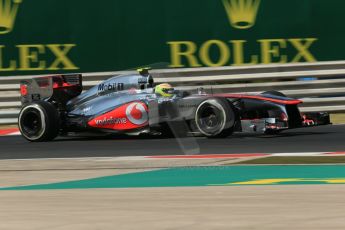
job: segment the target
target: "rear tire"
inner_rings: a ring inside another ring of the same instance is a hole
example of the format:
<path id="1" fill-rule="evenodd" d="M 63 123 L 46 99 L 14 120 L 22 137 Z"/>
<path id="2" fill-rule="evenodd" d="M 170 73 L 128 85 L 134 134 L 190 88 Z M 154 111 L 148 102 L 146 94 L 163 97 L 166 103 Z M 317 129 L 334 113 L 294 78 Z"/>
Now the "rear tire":
<path id="1" fill-rule="evenodd" d="M 59 130 L 59 117 L 57 109 L 50 103 L 43 101 L 37 101 L 39 102 L 34 102 L 27 105 L 27 106 L 23 107 L 19 114 L 18 122 L 20 131 L 23 136 L 28 140 L 32 142 L 39 142 L 50 141 L 57 137 Z"/>
<path id="2" fill-rule="evenodd" d="M 229 136 L 233 133 L 236 120 L 236 114 L 235 110 L 227 100 L 222 98 L 210 98 L 200 103 L 196 111 L 195 116 L 195 123 L 198 131 L 205 136 L 211 138 L 220 138 Z"/>

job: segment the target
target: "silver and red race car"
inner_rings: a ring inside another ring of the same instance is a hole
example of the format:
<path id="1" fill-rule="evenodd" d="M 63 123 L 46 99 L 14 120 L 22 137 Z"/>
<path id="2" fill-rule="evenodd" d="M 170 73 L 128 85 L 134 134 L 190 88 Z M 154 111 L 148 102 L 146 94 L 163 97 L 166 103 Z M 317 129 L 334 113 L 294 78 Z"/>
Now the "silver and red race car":
<path id="1" fill-rule="evenodd" d="M 234 132 L 276 134 L 284 130 L 309 126 L 330 124 L 329 114 L 321 112 L 301 114 L 298 108 L 302 101 L 290 98 L 276 91 L 265 92 L 257 95 L 249 94 L 207 94 L 200 87 L 195 94 L 190 92 L 174 90 L 173 96 L 164 97 L 156 93 L 154 79 L 147 69 L 142 69 L 136 74 L 115 76 L 95 86 L 87 91 L 83 92 L 82 75 L 62 75 L 34 78 L 30 80 L 22 81 L 20 85 L 22 108 L 19 115 L 19 126 L 21 134 L 29 141 L 49 141 L 61 135 L 67 136 L 71 133 L 97 133 L 134 134 L 187 136 L 192 135 L 206 136 L 212 138 L 229 136 Z"/>

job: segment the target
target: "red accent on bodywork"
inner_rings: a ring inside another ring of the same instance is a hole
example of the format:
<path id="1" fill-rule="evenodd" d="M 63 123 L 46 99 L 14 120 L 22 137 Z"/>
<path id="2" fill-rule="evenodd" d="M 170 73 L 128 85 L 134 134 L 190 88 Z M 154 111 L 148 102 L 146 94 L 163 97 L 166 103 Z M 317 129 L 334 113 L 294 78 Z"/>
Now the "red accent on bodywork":
<path id="1" fill-rule="evenodd" d="M 130 114 L 134 119 L 138 120 L 142 118 L 143 116 L 142 112 L 138 109 L 135 107 L 134 107 L 130 113 Z"/>
<path id="2" fill-rule="evenodd" d="M 109 112 L 95 118 L 89 121 L 88 125 L 95 128 L 107 129 L 118 130 L 129 130 L 144 127 L 148 125 L 148 109 L 146 104 L 142 102 L 132 102 L 123 105 Z"/>
<path id="3" fill-rule="evenodd" d="M 236 98 L 251 99 L 267 101 L 276 103 L 281 104 L 290 105 L 294 105 L 304 103 L 300 100 L 295 99 L 291 100 L 283 100 L 272 98 L 256 95 L 237 94 L 215 94 L 211 96 L 230 98 Z"/>
<path id="4" fill-rule="evenodd" d="M 315 121 L 313 120 L 308 118 L 305 114 L 301 114 L 303 120 L 302 121 L 303 124 L 307 126 L 310 126 L 315 124 Z"/>
<path id="5" fill-rule="evenodd" d="M 283 121 L 288 121 L 288 116 L 283 112 L 282 111 L 280 119 Z"/>
<path id="6" fill-rule="evenodd" d="M 69 87 L 71 87 L 76 86 L 68 83 L 65 83 L 65 82 L 61 84 L 60 82 L 60 84 L 56 82 L 54 82 L 53 85 L 53 89 L 64 88 Z"/>
<path id="7" fill-rule="evenodd" d="M 62 77 L 64 76 L 54 76 L 52 77 L 53 81 L 53 89 L 64 88 L 70 87 L 74 87 L 75 86 L 79 84 L 71 84 L 65 81 L 66 80 Z"/>
<path id="8" fill-rule="evenodd" d="M 20 92 L 22 96 L 26 96 L 28 94 L 27 85 L 20 85 Z"/>

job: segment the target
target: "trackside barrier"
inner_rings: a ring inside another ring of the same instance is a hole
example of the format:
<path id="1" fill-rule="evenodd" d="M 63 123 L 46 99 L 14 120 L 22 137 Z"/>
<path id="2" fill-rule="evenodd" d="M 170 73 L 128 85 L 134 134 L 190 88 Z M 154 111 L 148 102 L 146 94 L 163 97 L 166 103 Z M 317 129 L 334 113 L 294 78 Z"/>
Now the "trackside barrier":
<path id="1" fill-rule="evenodd" d="M 152 70 L 151 73 L 154 76 L 156 83 L 168 82 L 180 89 L 192 91 L 199 87 L 203 87 L 206 91 L 215 93 L 219 92 L 234 93 L 258 93 L 271 90 L 279 90 L 288 96 L 300 98 L 305 102 L 300 109 L 305 112 L 312 111 L 326 111 L 332 113 L 338 113 L 345 112 L 345 61 L 335 61 L 331 62 L 300 63 L 292 64 L 270 65 L 263 65 L 232 67 L 192 68 L 178 69 L 170 69 Z M 15 77 L 0 77 L 0 124 L 16 124 L 18 114 L 20 109 L 19 92 L 19 81 L 38 76 L 17 76 Z M 85 91 L 105 79 L 122 74 L 133 73 L 136 71 L 121 71 L 117 72 L 87 73 L 83 74 L 83 84 Z M 311 78 L 317 80 L 302 81 L 303 78 Z"/>

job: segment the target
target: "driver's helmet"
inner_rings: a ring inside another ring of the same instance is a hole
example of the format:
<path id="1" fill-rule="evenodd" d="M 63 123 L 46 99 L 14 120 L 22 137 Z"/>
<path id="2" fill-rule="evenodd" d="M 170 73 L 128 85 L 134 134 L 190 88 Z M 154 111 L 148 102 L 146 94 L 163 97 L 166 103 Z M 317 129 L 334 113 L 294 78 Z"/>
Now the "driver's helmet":
<path id="1" fill-rule="evenodd" d="M 164 84 L 160 84 L 155 87 L 155 92 L 156 94 L 161 96 L 164 97 L 171 97 L 175 94 L 172 93 L 174 93 L 174 89 L 171 85 L 167 83 L 162 83 Z"/>

